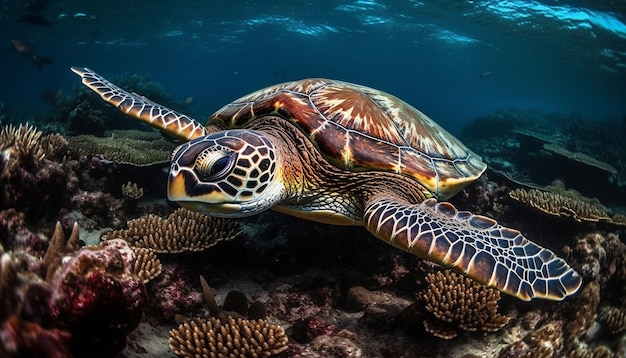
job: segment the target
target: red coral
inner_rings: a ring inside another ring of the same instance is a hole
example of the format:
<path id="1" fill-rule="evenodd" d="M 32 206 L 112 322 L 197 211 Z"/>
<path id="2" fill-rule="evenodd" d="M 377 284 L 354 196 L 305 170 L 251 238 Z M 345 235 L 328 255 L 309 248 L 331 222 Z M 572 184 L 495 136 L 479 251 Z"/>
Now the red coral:
<path id="1" fill-rule="evenodd" d="M 65 358 L 74 356 L 70 352 L 70 333 L 59 329 L 46 329 L 38 324 L 24 321 L 15 316 L 12 316 L 4 321 L 0 330 L 0 335 L 2 338 L 2 344 L 0 344 L 0 356 L 5 357 L 36 357 Z"/>
<path id="2" fill-rule="evenodd" d="M 74 256 L 52 280 L 52 293 L 50 303 L 50 309 L 54 325 L 69 330 L 73 335 L 74 352 L 82 356 L 113 356 L 124 348 L 127 335 L 137 327 L 142 317 L 147 298 L 145 287 L 141 281 L 131 270 L 134 254 L 124 240 L 109 240 L 97 249 L 84 249 Z"/>
<path id="3" fill-rule="evenodd" d="M 150 296 L 155 298 L 151 302 L 155 309 L 155 314 L 161 315 L 170 321 L 176 314 L 192 312 L 196 312 L 204 307 L 204 299 L 201 293 L 194 289 L 193 285 L 189 284 L 190 280 L 186 279 L 184 270 L 178 266 L 165 264 L 161 273 L 155 281 L 150 285 Z"/>

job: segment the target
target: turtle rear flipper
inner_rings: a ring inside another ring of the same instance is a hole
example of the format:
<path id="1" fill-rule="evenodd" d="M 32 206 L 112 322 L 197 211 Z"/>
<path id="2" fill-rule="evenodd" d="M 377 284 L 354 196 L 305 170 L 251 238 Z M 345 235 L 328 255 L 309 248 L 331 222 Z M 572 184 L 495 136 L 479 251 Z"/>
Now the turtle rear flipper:
<path id="1" fill-rule="evenodd" d="M 445 202 L 437 203 L 435 199 L 429 199 L 417 205 L 409 206 L 390 199 L 383 199 L 374 202 L 367 207 L 364 218 L 365 227 L 377 237 L 394 246 L 463 274 L 481 283 L 523 300 L 538 298 L 560 300 L 577 292 L 583 280 L 565 261 L 559 258 L 551 251 L 528 240 L 518 231 L 501 226 L 492 219 L 465 211 L 457 211 L 452 204 Z"/>
<path id="2" fill-rule="evenodd" d="M 150 125 L 182 141 L 188 141 L 208 134 L 207 129 L 198 121 L 190 117 L 180 113 L 154 102 L 141 95 L 135 93 L 131 93 L 115 85 L 88 68 L 71 67 L 71 70 L 82 78 L 82 83 L 95 92 L 105 101 L 115 106 L 122 112 L 126 114 Z"/>

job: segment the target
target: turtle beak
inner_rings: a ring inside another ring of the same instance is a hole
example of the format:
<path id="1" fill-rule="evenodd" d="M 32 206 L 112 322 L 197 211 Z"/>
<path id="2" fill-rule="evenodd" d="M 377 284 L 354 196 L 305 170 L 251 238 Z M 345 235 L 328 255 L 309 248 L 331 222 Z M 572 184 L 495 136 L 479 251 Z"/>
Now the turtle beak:
<path id="1" fill-rule="evenodd" d="M 170 174 L 168 182 L 167 195 L 169 200 L 177 202 L 182 201 L 189 198 L 186 192 L 185 187 L 185 181 L 183 175 L 174 175 Z"/>
<path id="2" fill-rule="evenodd" d="M 168 199 L 178 203 L 187 209 L 216 216 L 233 217 L 239 217 L 242 210 L 242 205 L 231 203 L 210 203 L 208 198 L 204 202 L 202 196 L 195 198 L 188 193 L 185 177 L 182 171 L 177 174 L 170 174 L 168 182 Z"/>

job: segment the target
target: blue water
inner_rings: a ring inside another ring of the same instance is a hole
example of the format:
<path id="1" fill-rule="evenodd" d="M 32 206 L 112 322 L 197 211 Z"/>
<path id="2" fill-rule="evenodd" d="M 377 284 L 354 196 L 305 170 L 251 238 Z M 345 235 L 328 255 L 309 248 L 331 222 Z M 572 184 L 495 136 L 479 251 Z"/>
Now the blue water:
<path id="1" fill-rule="evenodd" d="M 575 111 L 590 119 L 620 119 L 626 115 L 626 5 L 620 2 L 532 1 L 376 1 L 372 0 L 314 1 L 105 1 L 49 1 L 46 8 L 36 13 L 55 23 L 51 28 L 16 22 L 20 15 L 34 12 L 25 8 L 29 1 L 3 0 L 0 11 L 0 43 L 5 44 L 6 51 L 0 51 L 0 100 L 12 116 L 42 113 L 49 106 L 38 97 L 42 91 L 61 88 L 66 95 L 73 93 L 80 80 L 68 70 L 70 66 L 87 66 L 108 77 L 125 73 L 147 74 L 154 80 L 161 83 L 180 101 L 193 96 L 192 112 L 199 118 L 209 115 L 224 104 L 251 91 L 274 83 L 314 76 L 339 79 L 375 87 L 402 97 L 456 134 L 468 120 L 504 108 L 531 109 L 569 113 Z M 11 39 L 34 44 L 37 55 L 55 59 L 39 71 L 28 58 L 12 50 Z"/>

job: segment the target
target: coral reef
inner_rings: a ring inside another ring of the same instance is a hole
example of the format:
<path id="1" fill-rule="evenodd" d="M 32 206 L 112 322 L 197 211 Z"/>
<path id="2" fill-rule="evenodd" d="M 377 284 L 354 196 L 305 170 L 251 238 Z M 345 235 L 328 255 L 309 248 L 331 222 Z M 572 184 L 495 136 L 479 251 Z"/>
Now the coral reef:
<path id="1" fill-rule="evenodd" d="M 615 335 L 626 331 L 626 309 L 622 308 L 614 307 L 606 307 L 600 315 L 600 322 L 604 324 L 611 334 Z"/>
<path id="2" fill-rule="evenodd" d="M 62 141 L 55 135 L 42 136 L 42 132 L 35 127 L 27 124 L 16 127 L 9 125 L 0 129 L 0 187 L 4 188 L 0 194 L 0 209 L 12 208 L 26 214 L 29 221 L 36 221 L 44 217 L 54 217 L 68 201 L 68 195 L 66 183 L 72 174 L 68 167 L 62 163 L 45 159 L 47 155 L 52 158 L 63 146 Z"/>
<path id="3" fill-rule="evenodd" d="M 40 144 L 40 139 L 43 133 L 36 128 L 27 123 L 21 124 L 17 128 L 11 124 L 5 127 L 0 130 L 0 148 L 3 166 L 7 171 L 13 171 L 20 166 L 29 169 L 38 167 L 41 160 L 45 157 L 46 153 Z"/>
<path id="4" fill-rule="evenodd" d="M 72 333 L 75 349 L 83 355 L 109 357 L 119 352 L 126 346 L 126 336 L 136 328 L 142 317 L 147 298 L 146 290 L 141 280 L 132 271 L 133 251 L 124 240 L 110 240 L 95 249 L 86 248 L 81 250 L 65 264 L 61 268 L 51 281 L 50 311 L 51 317 L 62 328 Z"/>
<path id="5" fill-rule="evenodd" d="M 157 133 L 134 130 L 120 130 L 106 132 L 104 137 L 98 137 L 91 135 L 79 135 L 68 138 L 68 150 L 77 157 L 88 156 L 88 157 L 97 156 L 112 162 L 137 166 L 145 166 L 168 163 L 170 160 L 172 150 L 175 148 L 175 144 L 165 140 Z"/>
<path id="6" fill-rule="evenodd" d="M 563 349 L 562 324 L 560 321 L 553 321 L 544 325 L 540 328 L 528 334 L 521 340 L 511 344 L 502 350 L 498 356 L 500 358 L 545 358 L 558 357 Z"/>
<path id="7" fill-rule="evenodd" d="M 105 234 L 101 239 L 106 240 L 117 238 L 124 239 L 134 247 L 148 248 L 158 253 L 178 253 L 188 251 L 202 251 L 220 242 L 230 240 L 240 234 L 242 230 L 240 224 L 233 220 L 216 218 L 182 208 L 179 208 L 165 219 L 151 214 L 141 218 L 129 221 L 127 229 L 113 231 Z"/>
<path id="8" fill-rule="evenodd" d="M 143 128 L 139 123 L 130 120 L 115 108 L 105 104 L 95 93 L 81 86 L 73 96 L 63 96 L 57 101 L 49 114 L 41 117 L 40 122 L 47 124 L 47 131 L 57 131 L 66 135 L 81 134 L 90 134 L 102 136 L 107 129 L 136 129 Z M 185 105 L 173 99 L 161 84 L 151 81 L 147 75 L 127 74 L 112 77 L 112 81 L 117 84 L 178 111 L 189 113 Z"/>
<path id="9" fill-rule="evenodd" d="M 152 250 L 144 248 L 134 248 L 133 250 L 135 254 L 135 259 L 133 262 L 133 272 L 142 280 L 144 284 L 157 277 L 161 273 L 162 269 L 162 265 L 160 261 Z"/>
<path id="10" fill-rule="evenodd" d="M 81 356 L 110 357 L 120 352 L 126 346 L 126 336 L 136 328 L 142 316 L 147 298 L 145 287 L 139 278 L 131 271 L 134 253 L 124 240 L 112 240 L 98 246 L 79 248 L 78 226 L 74 225 L 70 237 L 66 241 L 62 225 L 58 222 L 44 255 L 33 255 L 20 249 L 4 252 L 0 260 L 0 334 L 4 337 L 0 345 L 0 356 L 40 356 L 63 357 Z M 29 236 L 22 227 L 15 236 Z"/>
<path id="11" fill-rule="evenodd" d="M 196 319 L 180 324 L 178 328 L 171 331 L 170 346 L 173 352 L 179 356 L 190 357 L 268 357 L 279 353 L 286 349 L 287 338 L 283 330 L 278 326 L 272 325 L 263 320 L 250 321 L 240 318 L 236 319 L 229 317 L 227 321 L 222 323 L 220 319 L 212 317 L 206 320 Z"/>
<path id="12" fill-rule="evenodd" d="M 268 357 L 279 353 L 285 350 L 288 339 L 284 331 L 280 326 L 272 325 L 265 321 L 266 311 L 257 303 L 250 306 L 257 306 L 249 312 L 248 299 L 244 294 L 238 291 L 230 291 L 223 303 L 223 310 L 219 309 L 212 291 L 204 278 L 200 276 L 202 291 L 211 317 L 207 319 L 196 318 L 192 320 L 179 316 L 177 321 L 181 321 L 178 328 L 170 331 L 169 347 L 177 355 L 187 357 L 195 356 L 208 357 Z M 255 319 L 249 316 L 245 318 L 249 313 L 259 317 Z"/>
<path id="13" fill-rule="evenodd" d="M 626 149 L 623 124 L 617 121 L 586 120 L 577 114 L 543 113 L 528 111 L 502 110 L 473 120 L 463 129 L 464 141 L 467 145 L 483 157 L 491 169 L 500 172 L 517 183 L 532 187 L 542 187 L 557 179 L 586 196 L 596 197 L 607 205 L 619 205 L 626 200 L 626 161 L 623 160 Z"/>
<path id="14" fill-rule="evenodd" d="M 612 218 L 604 207 L 596 200 L 586 198 L 577 193 L 570 191 L 568 194 L 544 191 L 537 189 L 526 189 L 520 188 L 509 191 L 509 196 L 513 199 L 525 205 L 529 206 L 549 215 L 560 217 L 566 217 L 578 222 L 608 222 L 613 223 Z M 614 223 L 619 225 L 619 221 Z"/>
<path id="15" fill-rule="evenodd" d="M 472 331 L 479 330 L 489 332 L 496 332 L 509 322 L 509 317 L 501 315 L 497 312 L 500 295 L 498 291 L 476 283 L 472 280 L 451 271 L 437 272 L 427 274 L 426 279 L 428 287 L 418 294 L 418 300 L 423 303 L 428 313 L 424 320 L 424 326 L 427 331 L 440 338 L 449 339 L 456 337 L 459 330 Z"/>
<path id="16" fill-rule="evenodd" d="M 143 197 L 143 189 L 139 187 L 138 187 L 136 183 L 131 183 L 130 181 L 126 184 L 122 185 L 121 189 L 124 199 L 129 200 L 137 201 Z"/>
<path id="17" fill-rule="evenodd" d="M 604 346 L 598 346 L 591 348 L 584 344 L 580 344 L 568 354 L 568 358 L 613 358 L 614 356 L 612 351 L 608 347 Z"/>
<path id="18" fill-rule="evenodd" d="M 589 167 L 596 168 L 600 171 L 607 172 L 613 174 L 617 174 L 617 170 L 611 165 L 594 158 L 586 154 L 578 152 L 572 152 L 562 147 L 555 144 L 544 144 L 543 149 L 547 151 L 563 157 L 569 160 L 576 162 L 581 163 Z"/>

